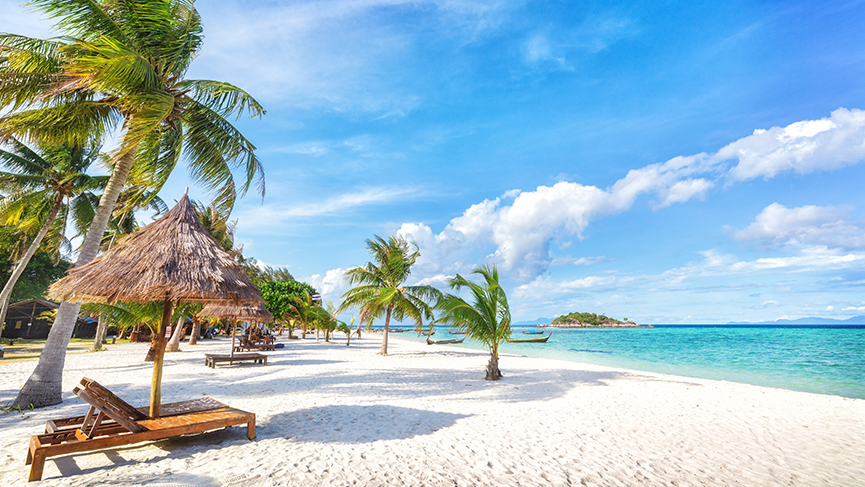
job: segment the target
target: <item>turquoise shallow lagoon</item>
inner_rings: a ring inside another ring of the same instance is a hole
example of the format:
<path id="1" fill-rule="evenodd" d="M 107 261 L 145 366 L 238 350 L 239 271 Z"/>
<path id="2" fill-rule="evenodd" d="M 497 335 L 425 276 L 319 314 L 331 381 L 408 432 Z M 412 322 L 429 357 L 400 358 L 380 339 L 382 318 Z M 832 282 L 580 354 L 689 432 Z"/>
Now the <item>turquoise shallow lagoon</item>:
<path id="1" fill-rule="evenodd" d="M 655 325 L 655 328 L 624 329 L 587 329 L 553 330 L 551 339 L 546 344 L 503 344 L 502 352 L 694 377 L 738 382 L 793 390 L 865 399 L 865 325 L 840 326 L 684 325 Z M 514 327 L 513 338 L 529 338 L 522 331 L 536 329 Z M 433 338 L 438 339 L 456 338 L 440 328 Z M 407 332 L 393 336 L 420 341 L 415 333 Z M 482 344 L 466 342 L 461 345 L 448 345 L 483 349 Z M 501 360 L 502 371 L 507 375 L 507 360 Z"/>

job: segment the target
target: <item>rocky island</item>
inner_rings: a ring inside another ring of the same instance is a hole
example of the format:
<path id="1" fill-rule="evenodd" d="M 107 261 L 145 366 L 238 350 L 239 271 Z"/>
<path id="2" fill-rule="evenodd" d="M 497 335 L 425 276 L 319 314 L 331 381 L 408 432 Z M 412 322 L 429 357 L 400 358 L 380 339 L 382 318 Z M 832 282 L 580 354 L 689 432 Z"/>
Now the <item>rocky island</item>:
<path id="1" fill-rule="evenodd" d="M 639 325 L 632 321 L 626 318 L 622 321 L 603 315 L 598 315 L 593 313 L 577 312 L 573 312 L 566 315 L 559 316 L 549 324 L 542 324 L 537 326 L 540 328 L 642 328 L 653 328 L 653 325 Z"/>

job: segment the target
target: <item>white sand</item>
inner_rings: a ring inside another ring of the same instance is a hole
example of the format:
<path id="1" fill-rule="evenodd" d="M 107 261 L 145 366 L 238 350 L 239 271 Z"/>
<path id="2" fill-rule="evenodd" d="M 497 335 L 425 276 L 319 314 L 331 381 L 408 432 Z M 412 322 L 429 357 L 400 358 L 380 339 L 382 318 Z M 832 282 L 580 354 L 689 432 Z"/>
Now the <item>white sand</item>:
<path id="1" fill-rule="evenodd" d="M 449 346 L 432 346 L 391 338 L 391 357 L 377 356 L 381 337 L 369 334 L 346 349 L 343 337 L 333 344 L 308 340 L 287 342 L 286 349 L 270 353 L 269 366 L 204 367 L 203 353 L 227 351 L 226 341 L 210 341 L 167 356 L 163 389 L 164 403 L 209 395 L 232 406 L 254 412 L 258 419 L 257 440 L 247 441 L 242 426 L 185 438 L 48 459 L 42 482 L 28 485 L 193 485 L 197 486 L 346 485 L 577 485 L 770 486 L 865 485 L 865 401 L 722 382 L 507 355 L 500 362 L 505 378 L 497 382 L 483 381 L 486 353 Z M 82 376 L 93 378 L 136 406 L 148 403 L 151 366 L 142 362 L 146 344 L 115 346 L 107 352 L 70 355 L 67 359 L 64 390 L 70 391 Z M 0 485 L 25 485 L 28 469 L 24 464 L 29 436 L 42 432 L 46 419 L 82 414 L 86 407 L 68 391 L 61 406 L 29 412 L 0 415 Z M 0 402 L 8 403 L 35 366 L 34 362 L 0 365 Z"/>

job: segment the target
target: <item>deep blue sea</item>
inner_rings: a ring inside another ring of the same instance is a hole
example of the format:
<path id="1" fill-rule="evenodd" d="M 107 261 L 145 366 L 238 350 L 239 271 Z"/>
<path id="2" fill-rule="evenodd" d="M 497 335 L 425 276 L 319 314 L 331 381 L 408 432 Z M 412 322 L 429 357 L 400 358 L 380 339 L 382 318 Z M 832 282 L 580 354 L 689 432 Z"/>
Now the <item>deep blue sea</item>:
<path id="1" fill-rule="evenodd" d="M 553 330 L 551 339 L 545 344 L 502 344 L 502 352 L 694 377 L 723 380 L 801 391 L 865 399 L 865 325 L 655 325 L 655 328 L 621 329 L 585 329 Z M 521 334 L 525 330 L 537 330 L 533 327 L 514 327 L 512 338 L 528 338 L 534 336 Z M 440 327 L 433 339 L 457 338 Z M 409 331 L 394 336 L 418 340 L 417 334 Z M 467 340 L 463 345 L 448 345 L 485 349 L 480 343 L 471 343 Z M 507 361 L 501 360 L 501 367 L 506 371 Z"/>

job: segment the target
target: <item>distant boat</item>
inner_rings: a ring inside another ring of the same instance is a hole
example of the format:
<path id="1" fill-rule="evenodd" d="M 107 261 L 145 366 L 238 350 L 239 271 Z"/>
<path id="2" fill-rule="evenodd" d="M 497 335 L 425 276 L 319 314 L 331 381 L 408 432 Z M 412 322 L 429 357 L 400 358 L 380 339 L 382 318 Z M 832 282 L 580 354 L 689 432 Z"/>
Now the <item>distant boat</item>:
<path id="1" fill-rule="evenodd" d="M 542 337 L 522 339 L 505 339 L 509 343 L 546 343 L 550 337 L 552 333 L 550 331 L 549 335 Z"/>
<path id="2" fill-rule="evenodd" d="M 454 335 L 465 335 L 466 333 L 466 331 L 449 331 L 449 334 Z"/>
<path id="3" fill-rule="evenodd" d="M 421 334 L 424 336 L 432 336 L 436 334 L 435 330 L 431 331 L 433 332 L 425 332 Z"/>
<path id="4" fill-rule="evenodd" d="M 540 331 L 522 331 L 523 334 L 532 335 L 541 335 L 547 332 L 544 331 L 542 330 Z"/>
<path id="5" fill-rule="evenodd" d="M 406 331 L 405 329 L 399 328 L 393 328 L 388 330 L 392 333 L 401 333 Z"/>
<path id="6" fill-rule="evenodd" d="M 428 339 L 426 343 L 429 345 L 450 344 L 457 344 L 461 343 L 466 339 L 464 338 L 460 339 L 454 339 L 446 340 L 432 341 Z"/>

